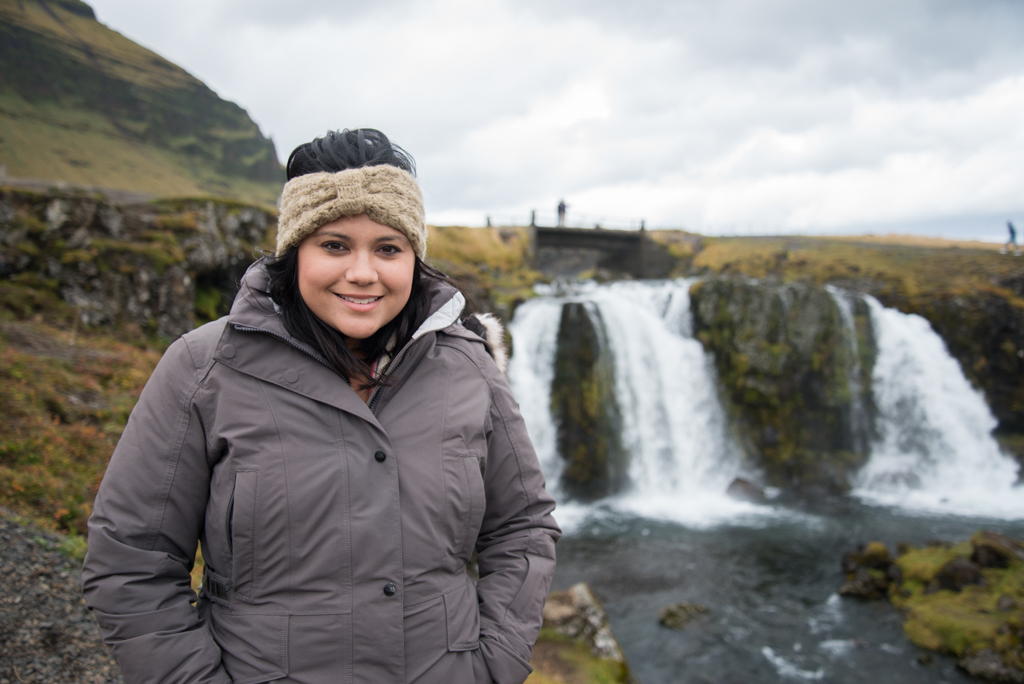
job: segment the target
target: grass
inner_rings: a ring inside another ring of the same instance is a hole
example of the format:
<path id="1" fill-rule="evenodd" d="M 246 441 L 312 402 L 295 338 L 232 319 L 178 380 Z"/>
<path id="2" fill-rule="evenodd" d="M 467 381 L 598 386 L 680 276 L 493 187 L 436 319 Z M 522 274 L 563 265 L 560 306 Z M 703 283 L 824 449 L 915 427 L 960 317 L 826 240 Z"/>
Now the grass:
<path id="1" fill-rule="evenodd" d="M 0 326 L 0 412 L 6 419 L 0 423 L 0 505 L 50 529 L 83 534 L 94 496 L 113 448 L 142 389 L 163 351 L 159 347 L 126 343 L 110 335 L 44 323 L 40 321 L 7 322 Z"/>
<path id="2" fill-rule="evenodd" d="M 430 226 L 429 230 L 428 249 L 428 262 L 453 277 L 481 305 L 489 303 L 499 310 L 497 312 L 508 320 L 517 304 L 533 296 L 532 286 L 544 277 L 529 267 L 529 233 L 527 228 L 473 228 L 453 226 L 441 227 Z"/>
<path id="3" fill-rule="evenodd" d="M 1010 290 L 995 283 L 1021 275 L 1024 265 L 1021 260 L 1003 255 L 979 243 L 962 243 L 922 240 L 923 244 L 909 244 L 870 238 L 781 237 L 765 238 L 705 238 L 701 249 L 693 259 L 693 267 L 697 272 L 740 273 L 754 278 L 776 277 L 784 281 L 809 280 L 818 284 L 839 281 L 874 281 L 878 290 L 909 298 L 921 295 L 955 295 L 988 292 L 1006 297 L 1016 306 L 1024 309 L 1024 302 Z"/>

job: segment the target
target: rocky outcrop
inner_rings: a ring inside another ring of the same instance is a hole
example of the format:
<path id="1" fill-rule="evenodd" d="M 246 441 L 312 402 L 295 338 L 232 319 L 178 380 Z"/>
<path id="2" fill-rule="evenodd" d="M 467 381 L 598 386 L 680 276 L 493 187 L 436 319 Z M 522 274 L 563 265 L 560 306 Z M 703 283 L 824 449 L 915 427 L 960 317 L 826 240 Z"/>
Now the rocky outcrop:
<path id="1" fill-rule="evenodd" d="M 684 602 L 681 602 L 664 607 L 659 611 L 658 620 L 660 625 L 673 629 L 679 630 L 683 629 L 688 625 L 696 618 L 702 615 L 706 615 L 709 611 L 707 607 L 701 605 Z"/>
<path id="2" fill-rule="evenodd" d="M 601 316 L 593 304 L 571 302 L 564 305 L 559 326 L 554 376 L 551 392 L 551 407 L 558 429 L 558 451 L 566 461 L 561 482 L 564 491 L 571 497 L 583 500 L 594 500 L 621 490 L 626 484 L 627 457 L 620 440 L 621 420 L 615 399 L 614 368 L 605 338 Z"/>
<path id="3" fill-rule="evenodd" d="M 573 682 L 605 681 L 626 684 L 639 684 L 633 676 L 620 646 L 613 634 L 605 611 L 587 584 L 579 583 L 569 589 L 551 593 L 545 602 L 541 635 L 535 647 L 531 664 L 542 674 L 554 681 Z M 595 674 L 604 676 L 598 680 L 592 679 Z"/>
<path id="4" fill-rule="evenodd" d="M 722 391 L 732 414 L 740 442 L 751 464 L 763 470 L 768 484 L 802 492 L 842 492 L 849 488 L 849 476 L 866 461 L 872 414 L 871 383 L 874 349 L 867 308 L 859 299 L 850 299 L 847 318 L 837 303 L 838 296 L 814 285 L 766 280 L 758 281 L 738 276 L 713 276 L 695 284 L 690 291 L 695 335 L 714 356 Z"/>
<path id="5" fill-rule="evenodd" d="M 904 630 L 908 638 L 919 647 L 957 656 L 959 666 L 974 677 L 999 682 L 1024 682 L 1024 547 L 1020 542 L 995 532 L 981 531 L 959 544 L 933 543 L 920 549 L 901 545 L 899 557 L 892 559 L 883 543 L 873 542 L 845 555 L 842 563 L 846 579 L 839 593 L 867 599 L 887 598 L 905 615 Z"/>
<path id="6" fill-rule="evenodd" d="M 33 316 L 47 293 L 64 304 L 67 312 L 86 325 L 133 325 L 156 335 L 173 338 L 194 327 L 197 318 L 210 319 L 226 312 L 239 277 L 254 259 L 257 246 L 263 242 L 274 217 L 257 208 L 228 202 L 196 200 L 167 201 L 127 206 L 112 204 L 102 196 L 53 191 L 41 194 L 0 188 L 0 283 L 3 304 L 18 317 Z"/>

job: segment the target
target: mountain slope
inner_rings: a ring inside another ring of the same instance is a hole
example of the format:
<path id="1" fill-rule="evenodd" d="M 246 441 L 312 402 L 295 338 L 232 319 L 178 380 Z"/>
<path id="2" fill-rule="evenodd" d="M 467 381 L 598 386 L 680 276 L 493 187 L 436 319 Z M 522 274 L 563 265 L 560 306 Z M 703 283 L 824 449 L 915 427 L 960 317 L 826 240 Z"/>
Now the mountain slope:
<path id="1" fill-rule="evenodd" d="M 169 196 L 211 194 L 272 204 L 285 178 L 272 145 L 240 106 L 222 99 L 189 73 L 98 22 L 90 6 L 78 0 L 0 0 L 0 158 L 8 176 L 43 179 Z"/>

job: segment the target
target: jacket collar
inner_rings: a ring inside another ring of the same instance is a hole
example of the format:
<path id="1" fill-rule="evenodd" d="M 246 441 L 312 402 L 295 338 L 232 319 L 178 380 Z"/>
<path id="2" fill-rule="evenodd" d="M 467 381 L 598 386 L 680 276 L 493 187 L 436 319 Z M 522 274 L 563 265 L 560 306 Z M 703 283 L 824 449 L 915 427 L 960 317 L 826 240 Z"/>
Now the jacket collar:
<path id="1" fill-rule="evenodd" d="M 335 373 L 323 373 L 323 366 L 333 369 L 313 348 L 288 333 L 276 306 L 268 292 L 270 278 L 261 259 L 249 267 L 244 276 L 228 317 L 228 327 L 218 344 L 214 356 L 217 361 L 234 369 L 359 416 L 379 426 L 370 408 L 350 388 L 340 390 Z M 464 296 L 453 286 L 429 279 L 431 301 L 427 316 L 405 348 L 396 352 L 395 358 L 404 354 L 417 339 L 450 326 L 456 322 L 465 304 Z M 270 336 L 303 353 L 282 355 L 280 344 Z M 253 344 L 253 333 L 265 333 L 256 336 L 262 344 Z"/>

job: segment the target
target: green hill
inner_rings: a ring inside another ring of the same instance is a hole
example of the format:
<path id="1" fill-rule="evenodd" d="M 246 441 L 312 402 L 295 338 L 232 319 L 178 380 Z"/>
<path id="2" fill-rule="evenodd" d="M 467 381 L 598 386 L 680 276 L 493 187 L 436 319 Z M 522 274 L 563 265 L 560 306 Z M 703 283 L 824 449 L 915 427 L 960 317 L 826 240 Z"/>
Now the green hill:
<path id="1" fill-rule="evenodd" d="M 78 0 L 0 0 L 0 161 L 9 177 L 35 179 L 169 196 L 214 195 L 272 205 L 285 177 L 272 145 L 242 108 L 223 99 L 187 72 L 98 22 L 91 7 Z"/>

